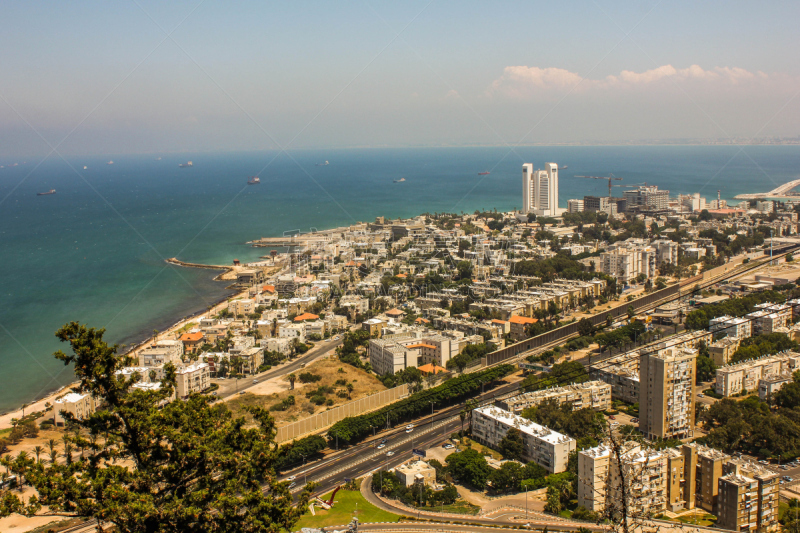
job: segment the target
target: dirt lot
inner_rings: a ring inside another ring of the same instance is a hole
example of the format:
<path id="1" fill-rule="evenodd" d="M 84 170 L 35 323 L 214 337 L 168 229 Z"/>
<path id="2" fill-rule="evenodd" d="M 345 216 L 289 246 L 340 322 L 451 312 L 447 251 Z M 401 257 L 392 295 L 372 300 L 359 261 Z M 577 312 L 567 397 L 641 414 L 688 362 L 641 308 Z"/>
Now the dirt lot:
<path id="1" fill-rule="evenodd" d="M 237 415 L 244 415 L 244 406 L 257 406 L 266 408 L 282 402 L 290 396 L 294 396 L 295 404 L 282 411 L 278 409 L 270 412 L 280 426 L 325 410 L 333 406 L 339 405 L 385 389 L 383 385 L 375 376 L 339 361 L 335 358 L 321 358 L 295 374 L 298 378 L 294 390 L 290 390 L 290 383 L 283 377 L 275 378 L 250 389 L 247 394 L 234 396 L 227 402 L 230 409 Z M 306 393 L 317 390 L 320 386 L 331 387 L 333 391 L 323 395 L 326 399 L 332 401 L 333 405 L 315 405 L 306 397 Z M 311 383 L 300 383 L 299 375 L 306 372 L 320 376 L 321 380 Z M 353 389 L 348 398 L 346 387 L 340 380 L 352 384 Z"/>

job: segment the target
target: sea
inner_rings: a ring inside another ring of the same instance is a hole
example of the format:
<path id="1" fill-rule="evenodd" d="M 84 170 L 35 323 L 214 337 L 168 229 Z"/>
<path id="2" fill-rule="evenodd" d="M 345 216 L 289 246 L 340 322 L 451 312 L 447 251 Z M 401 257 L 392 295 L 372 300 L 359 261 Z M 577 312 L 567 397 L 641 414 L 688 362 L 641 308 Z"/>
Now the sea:
<path id="1" fill-rule="evenodd" d="M 521 209 L 521 163 L 530 162 L 540 169 L 549 160 L 568 167 L 560 171 L 560 204 L 565 207 L 568 199 L 607 194 L 608 181 L 574 177 L 584 175 L 620 177 L 614 185 L 655 184 L 673 194 L 698 192 L 710 201 L 718 195 L 730 201 L 738 193 L 769 191 L 778 185 L 800 177 L 800 146 L 540 146 L 526 147 L 354 149 L 314 151 L 128 155 L 0 159 L 0 353 L 0 413 L 8 412 L 72 382 L 73 370 L 54 358 L 54 351 L 69 349 L 53 335 L 60 326 L 73 320 L 104 330 L 108 342 L 131 345 L 230 295 L 225 283 L 213 281 L 216 271 L 177 267 L 165 263 L 166 258 L 213 264 L 254 261 L 270 251 L 245 244 L 257 238 L 338 227 L 383 216 L 393 218 L 429 213 Z M 248 176 L 259 175 L 261 184 L 247 185 Z M 53 188 L 56 194 L 36 196 Z M 627 189 L 614 188 L 617 197 Z M 190 159 L 192 167 L 180 168 Z"/>

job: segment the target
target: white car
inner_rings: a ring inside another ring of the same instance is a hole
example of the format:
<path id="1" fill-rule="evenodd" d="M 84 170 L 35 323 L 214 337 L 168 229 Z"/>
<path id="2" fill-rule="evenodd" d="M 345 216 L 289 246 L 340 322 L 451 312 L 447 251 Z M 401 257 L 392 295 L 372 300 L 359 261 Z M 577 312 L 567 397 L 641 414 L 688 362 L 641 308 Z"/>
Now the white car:
<path id="1" fill-rule="evenodd" d="M 454 447 L 454 445 L 450 443 L 446 443 L 448 444 L 444 444 L 443 447 L 445 449 L 453 449 Z"/>
<path id="2" fill-rule="evenodd" d="M 410 424 L 406 426 L 406 429 L 409 430 L 414 428 L 414 425 L 412 424 Z"/>
<path id="3" fill-rule="evenodd" d="M 381 449 L 385 447 L 386 445 L 382 443 L 377 446 L 377 449 Z"/>
<path id="4" fill-rule="evenodd" d="M 284 481 L 288 481 L 290 482 L 295 481 L 296 477 L 296 475 L 294 475 L 289 477 Z"/>
<path id="5" fill-rule="evenodd" d="M 405 433 L 409 433 L 413 432 L 413 428 L 408 428 L 410 429 L 406 429 L 405 432 Z"/>
<path id="6" fill-rule="evenodd" d="M 396 453 L 393 451 L 388 451 L 386 454 L 387 457 L 390 457 L 394 455 Z"/>

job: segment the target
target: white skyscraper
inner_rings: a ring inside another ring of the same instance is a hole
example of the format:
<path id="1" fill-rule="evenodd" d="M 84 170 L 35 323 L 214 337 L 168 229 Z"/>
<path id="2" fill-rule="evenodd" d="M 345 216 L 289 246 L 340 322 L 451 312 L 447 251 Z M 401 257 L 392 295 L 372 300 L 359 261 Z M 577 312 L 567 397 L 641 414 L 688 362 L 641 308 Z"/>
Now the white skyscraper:
<path id="1" fill-rule="evenodd" d="M 554 163 L 545 163 L 545 170 L 533 170 L 533 164 L 527 163 L 523 165 L 523 213 L 533 213 L 538 216 L 559 216 L 563 210 L 558 209 L 558 165 Z"/>

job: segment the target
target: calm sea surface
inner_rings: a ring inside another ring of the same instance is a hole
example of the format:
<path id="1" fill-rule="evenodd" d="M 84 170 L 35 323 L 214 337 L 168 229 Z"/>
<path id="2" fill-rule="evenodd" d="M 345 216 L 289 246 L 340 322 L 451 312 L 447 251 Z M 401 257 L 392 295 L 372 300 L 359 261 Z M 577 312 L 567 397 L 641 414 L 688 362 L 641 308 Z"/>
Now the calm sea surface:
<path id="1" fill-rule="evenodd" d="M 73 373 L 51 356 L 61 346 L 52 334 L 65 322 L 78 321 L 107 329 L 108 341 L 131 344 L 191 313 L 204 309 L 227 294 L 224 284 L 212 281 L 215 272 L 166 266 L 163 259 L 175 256 L 187 261 L 227 264 L 233 260 L 252 261 L 266 251 L 246 247 L 245 241 L 295 230 L 323 229 L 384 216 L 405 217 L 427 212 L 471 212 L 477 209 L 507 210 L 521 207 L 521 165 L 523 160 L 541 167 L 546 160 L 569 166 L 560 177 L 560 201 L 607 192 L 606 181 L 579 179 L 573 175 L 606 175 L 612 173 L 628 184 L 653 183 L 674 193 L 700 192 L 710 200 L 720 191 L 727 200 L 740 193 L 766 191 L 800 176 L 800 146 L 699 147 L 566 147 L 488 148 L 345 150 L 320 152 L 207 154 L 148 156 L 120 156 L 38 160 L 0 160 L 0 260 L 0 414 L 70 382 Z M 247 186 L 247 177 L 259 174 L 261 185 Z M 36 193 L 56 188 L 55 195 L 39 197 Z M 190 158 L 193 168 L 177 167 Z M 329 159 L 327 167 L 315 165 Z M 490 169 L 489 176 L 476 175 Z"/>

